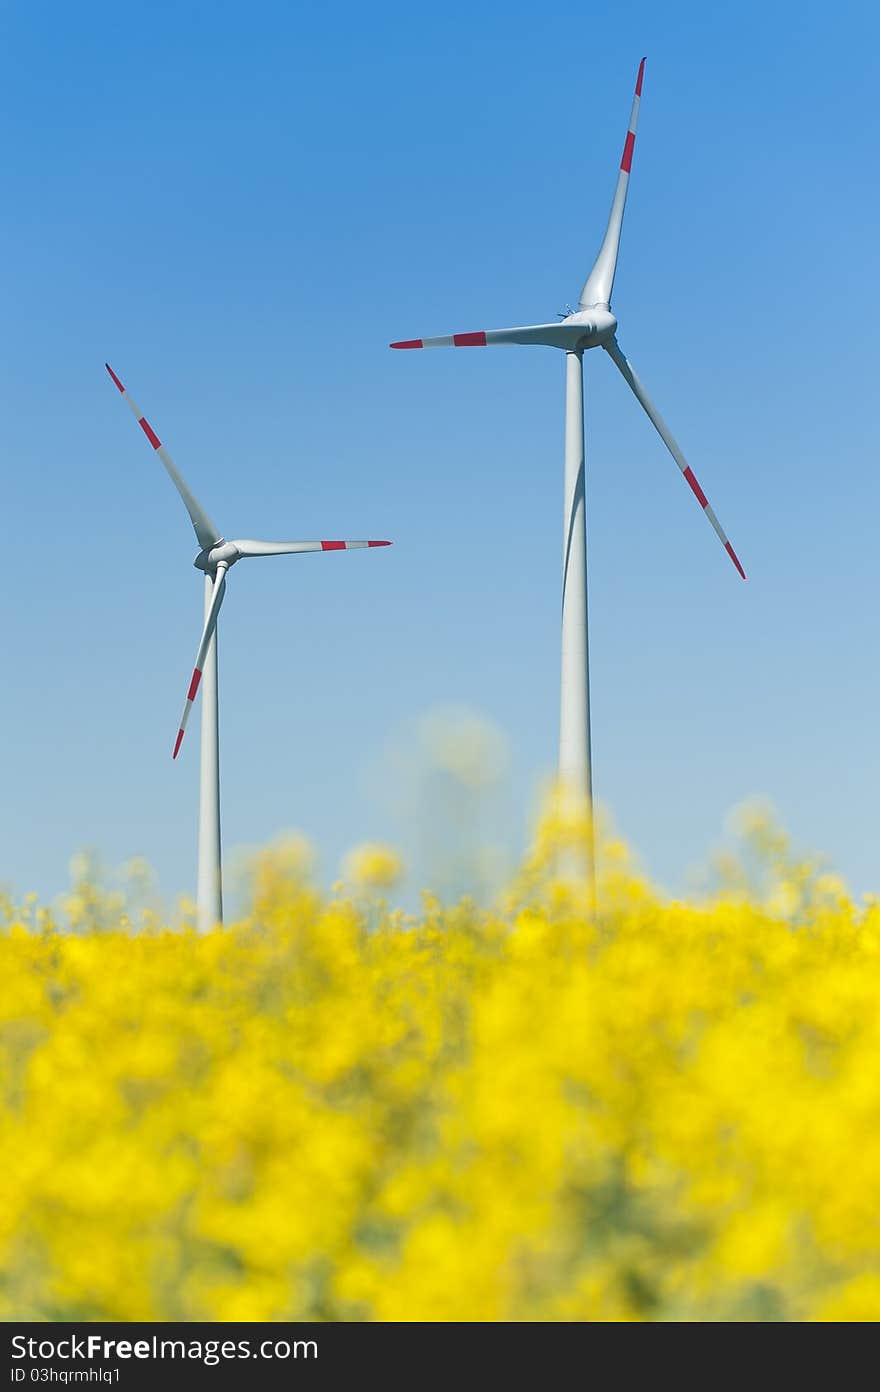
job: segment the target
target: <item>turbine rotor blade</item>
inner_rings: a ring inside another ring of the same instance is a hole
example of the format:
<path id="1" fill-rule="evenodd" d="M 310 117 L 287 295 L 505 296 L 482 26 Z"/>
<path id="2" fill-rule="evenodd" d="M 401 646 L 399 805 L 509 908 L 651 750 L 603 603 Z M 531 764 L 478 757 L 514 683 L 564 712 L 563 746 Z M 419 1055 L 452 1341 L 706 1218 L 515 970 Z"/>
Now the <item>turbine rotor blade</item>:
<path id="1" fill-rule="evenodd" d="M 393 342 L 389 346 L 394 349 L 411 349 L 453 347 L 475 347 L 505 345 L 540 345 L 568 349 L 575 349 L 585 337 L 589 330 L 587 325 L 557 321 L 553 323 L 465 333 Z"/>
<path id="2" fill-rule="evenodd" d="M 173 759 L 177 758 L 191 711 L 200 683 L 205 660 L 211 640 L 215 633 L 219 611 L 225 594 L 227 565 L 220 563 L 217 567 L 211 601 L 201 637 L 173 751 Z"/>
<path id="3" fill-rule="evenodd" d="M 221 538 L 221 534 L 190 490 L 174 464 L 170 455 L 129 393 L 108 363 L 104 363 L 107 371 L 134 415 L 153 449 L 157 453 L 186 507 L 200 546 L 204 550 L 210 550 Z"/>
<path id="4" fill-rule="evenodd" d="M 383 540 L 309 541 L 274 542 L 244 539 L 231 542 L 242 557 L 253 557 L 311 552 L 369 548 L 389 546 L 391 542 Z"/>
<path id="5" fill-rule="evenodd" d="M 642 58 L 639 68 L 630 119 L 619 171 L 618 179 L 605 236 L 594 265 L 584 285 L 579 298 L 579 305 L 584 308 L 599 305 L 609 308 L 618 257 L 620 237 L 632 162 L 646 59 Z"/>
<path id="6" fill-rule="evenodd" d="M 738 572 L 743 580 L 747 578 L 743 568 L 719 521 L 678 445 L 616 340 L 612 339 L 602 345 L 615 363 L 654 426 L 678 466 Z"/>

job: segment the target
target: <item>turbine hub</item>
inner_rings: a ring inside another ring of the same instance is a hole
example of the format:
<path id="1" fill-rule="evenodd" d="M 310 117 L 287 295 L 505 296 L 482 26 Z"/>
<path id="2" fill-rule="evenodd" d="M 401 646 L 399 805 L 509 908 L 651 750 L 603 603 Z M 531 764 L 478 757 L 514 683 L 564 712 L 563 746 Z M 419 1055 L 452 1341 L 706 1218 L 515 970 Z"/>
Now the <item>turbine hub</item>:
<path id="1" fill-rule="evenodd" d="M 221 538 L 210 550 L 202 550 L 196 557 L 193 563 L 196 568 L 206 573 L 214 572 L 218 563 L 223 562 L 230 566 L 241 557 L 236 545 Z"/>
<path id="2" fill-rule="evenodd" d="M 618 322 L 616 318 L 606 306 L 595 305 L 588 308 L 571 313 L 563 320 L 564 324 L 582 328 L 584 337 L 580 347 L 585 348 L 596 347 L 614 336 Z"/>

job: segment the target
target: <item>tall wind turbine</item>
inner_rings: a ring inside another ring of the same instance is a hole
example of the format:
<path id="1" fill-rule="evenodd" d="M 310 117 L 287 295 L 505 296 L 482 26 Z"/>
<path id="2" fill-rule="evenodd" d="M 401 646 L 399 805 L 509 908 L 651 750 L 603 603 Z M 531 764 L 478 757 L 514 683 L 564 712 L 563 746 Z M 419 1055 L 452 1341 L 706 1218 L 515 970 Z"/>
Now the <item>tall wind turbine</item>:
<path id="1" fill-rule="evenodd" d="M 200 683 L 202 688 L 202 714 L 197 903 L 198 929 L 204 932 L 222 922 L 222 875 L 220 818 L 217 637 L 218 614 L 224 598 L 228 570 L 241 558 L 390 546 L 390 542 L 381 540 L 268 542 L 256 540 L 225 540 L 186 484 L 154 430 L 109 364 L 104 365 L 169 475 L 188 512 L 200 549 L 193 565 L 205 575 L 204 624 L 172 754 L 176 760 Z"/>
<path id="2" fill-rule="evenodd" d="M 583 351 L 601 346 L 614 362 L 661 437 L 743 580 L 747 578 L 738 558 L 688 463 L 616 340 L 618 322 L 610 308 L 623 217 L 633 154 L 645 64 L 642 58 L 638 72 L 632 109 L 607 229 L 597 258 L 580 294 L 578 307 L 559 322 L 400 341 L 389 345 L 396 349 L 522 345 L 543 345 L 563 350 L 566 355 L 565 459 L 564 504 L 561 699 L 559 759 L 560 783 L 571 793 L 592 805 L 586 559 L 583 382 Z"/>

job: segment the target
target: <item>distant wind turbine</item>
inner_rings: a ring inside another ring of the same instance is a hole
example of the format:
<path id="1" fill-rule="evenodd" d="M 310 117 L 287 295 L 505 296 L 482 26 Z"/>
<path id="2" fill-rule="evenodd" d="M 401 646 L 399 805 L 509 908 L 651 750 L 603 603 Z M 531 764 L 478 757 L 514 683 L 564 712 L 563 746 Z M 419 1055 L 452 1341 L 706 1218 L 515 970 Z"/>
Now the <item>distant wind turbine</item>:
<path id="1" fill-rule="evenodd" d="M 592 786 L 587 613 L 583 382 L 583 351 L 601 346 L 613 360 L 664 442 L 742 579 L 746 579 L 742 565 L 682 452 L 616 340 L 617 320 L 610 308 L 623 217 L 633 154 L 645 64 L 643 58 L 639 67 L 631 115 L 608 225 L 597 259 L 580 293 L 578 309 L 563 316 L 560 322 L 398 341 L 389 345 L 396 349 L 493 346 L 506 344 L 551 346 L 566 352 L 565 456 L 561 693 L 559 772 L 561 785 L 592 806 Z"/>
<path id="2" fill-rule="evenodd" d="M 219 777 L 219 744 L 216 622 L 225 593 L 227 572 L 240 558 L 389 546 L 386 540 L 269 542 L 254 540 L 226 541 L 193 495 L 154 430 L 109 364 L 104 365 L 170 476 L 189 514 L 200 548 L 193 565 L 205 574 L 204 625 L 188 690 L 171 757 L 177 758 L 196 694 L 202 686 L 202 715 L 197 905 L 198 928 L 204 932 L 222 922 L 222 882 Z"/>

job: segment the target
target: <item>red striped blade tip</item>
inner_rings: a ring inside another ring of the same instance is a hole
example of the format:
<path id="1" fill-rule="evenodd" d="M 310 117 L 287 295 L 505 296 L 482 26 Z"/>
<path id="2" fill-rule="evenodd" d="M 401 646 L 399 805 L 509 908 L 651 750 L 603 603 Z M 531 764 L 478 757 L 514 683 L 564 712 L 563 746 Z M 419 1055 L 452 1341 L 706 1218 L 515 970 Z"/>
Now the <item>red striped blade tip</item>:
<path id="1" fill-rule="evenodd" d="M 179 729 L 175 743 L 172 757 L 176 760 L 184 734 L 183 729 Z"/>
<path id="2" fill-rule="evenodd" d="M 105 362 L 105 366 L 111 378 L 117 387 L 119 391 L 124 393 L 125 389 L 123 385 L 109 364 Z"/>
<path id="3" fill-rule="evenodd" d="M 646 61 L 646 57 L 643 57 L 640 63 L 639 67 L 635 92 L 637 96 L 641 96 L 644 71 Z"/>
<path id="4" fill-rule="evenodd" d="M 747 581 L 748 578 L 731 544 L 727 541 L 725 548 L 734 564 L 743 581 Z"/>
<path id="5" fill-rule="evenodd" d="M 368 543 L 368 547 L 378 547 L 389 546 L 394 543 L 387 540 L 370 540 Z"/>
<path id="6" fill-rule="evenodd" d="M 421 349 L 423 346 L 423 339 L 413 339 L 404 341 L 392 342 L 389 346 L 393 349 Z"/>

